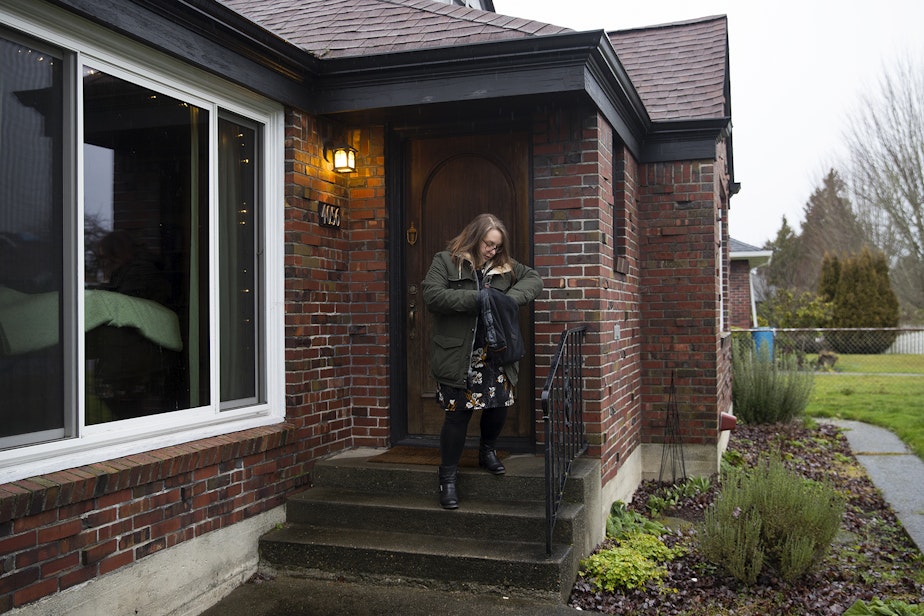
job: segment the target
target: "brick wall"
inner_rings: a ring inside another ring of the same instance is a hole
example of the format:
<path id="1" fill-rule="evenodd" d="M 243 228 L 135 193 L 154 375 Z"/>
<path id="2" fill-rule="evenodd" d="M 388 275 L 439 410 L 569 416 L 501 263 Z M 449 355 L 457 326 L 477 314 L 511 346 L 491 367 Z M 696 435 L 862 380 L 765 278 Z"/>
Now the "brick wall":
<path id="1" fill-rule="evenodd" d="M 339 129 L 309 115 L 289 111 L 287 119 L 286 148 L 286 247 L 285 266 L 286 310 L 286 388 L 287 418 L 296 428 L 299 440 L 304 443 L 299 460 L 306 463 L 330 453 L 354 446 L 386 446 L 388 441 L 388 289 L 384 163 L 384 133 L 382 128 L 350 131 L 346 137 L 358 151 L 356 174 L 336 174 L 324 159 L 323 136 Z M 341 207 L 341 228 L 320 227 L 317 209 L 318 201 Z"/>
<path id="2" fill-rule="evenodd" d="M 731 262 L 729 280 L 729 296 L 730 328 L 753 328 L 752 318 L 751 301 L 750 268 L 748 260 L 735 260 Z"/>
<path id="3" fill-rule="evenodd" d="M 639 295 L 640 291 L 639 214 L 640 167 L 624 144 L 618 143 L 616 147 L 614 181 L 615 201 L 614 214 L 620 222 L 614 252 L 616 256 L 613 293 L 619 297 L 608 308 L 617 312 L 613 315 L 614 343 L 607 353 L 612 357 L 616 367 L 615 379 L 612 383 L 614 403 L 607 411 L 607 437 L 611 445 L 607 451 L 608 461 L 603 467 L 604 484 L 615 476 L 621 461 L 637 447 L 641 439 L 642 408 L 641 403 L 641 348 L 642 334 Z"/>
<path id="4" fill-rule="evenodd" d="M 584 322 L 590 327 L 585 346 L 585 419 L 592 455 L 601 457 L 604 484 L 615 476 L 623 460 L 642 442 L 662 443 L 671 376 L 675 379 L 684 443 L 715 446 L 718 438 L 718 414 L 730 407 L 730 349 L 720 329 L 720 311 L 730 309 L 722 300 L 729 291 L 728 260 L 727 201 L 729 179 L 724 160 L 724 144 L 719 143 L 716 160 L 639 166 L 603 119 L 590 111 L 559 112 L 537 119 L 534 137 L 534 190 L 536 265 L 546 281 L 545 302 L 536 302 L 537 360 L 540 385 L 561 331 L 568 325 Z"/>
<path id="5" fill-rule="evenodd" d="M 225 435 L 0 485 L 0 613 L 93 579 L 202 534 L 231 525 L 281 505 L 289 492 L 307 483 L 306 468 L 296 462 L 298 443 L 292 426 L 280 425 Z"/>
<path id="6" fill-rule="evenodd" d="M 585 109 L 556 112 L 537 118 L 533 139 L 534 173 L 533 196 L 535 216 L 535 264 L 547 287 L 536 307 L 537 374 L 540 387 L 563 329 L 584 323 L 589 327 L 585 340 L 585 426 L 591 446 L 589 454 L 602 458 L 604 482 L 615 475 L 621 462 L 638 444 L 638 347 L 637 270 L 633 264 L 627 275 L 615 272 L 616 256 L 635 264 L 635 196 L 637 189 L 636 165 L 621 143 L 615 143 L 612 128 L 595 112 Z"/>
<path id="7" fill-rule="evenodd" d="M 349 353 L 344 352 L 350 346 L 350 289 L 343 283 L 349 274 L 348 210 L 346 177 L 324 167 L 323 139 L 318 134 L 331 130 L 328 126 L 319 127 L 317 118 L 289 110 L 286 117 L 285 208 L 285 342 L 287 419 L 295 426 L 299 440 L 307 444 L 299 454 L 306 462 L 342 447 L 350 442 L 350 409 L 342 393 L 349 387 L 351 377 Z M 343 222 L 339 230 L 319 226 L 318 202 L 340 207 Z"/>
<path id="8" fill-rule="evenodd" d="M 388 322 L 390 310 L 389 299 L 387 226 L 388 222 L 385 194 L 384 130 L 381 126 L 354 131 L 349 141 L 358 149 L 358 170 L 349 176 L 350 198 L 347 216 L 351 250 L 348 283 L 350 290 L 350 307 L 349 348 L 343 350 L 352 359 L 349 407 L 352 414 L 352 445 L 356 447 L 383 447 L 389 445 L 390 417 L 390 395 L 389 384 L 391 361 L 389 350 Z"/>
<path id="9" fill-rule="evenodd" d="M 687 444 L 716 444 L 720 384 L 725 378 L 716 370 L 722 344 L 719 323 L 721 289 L 718 285 L 721 258 L 718 220 L 724 216 L 722 203 L 716 191 L 722 180 L 715 177 L 715 164 L 711 161 L 689 161 L 651 164 L 644 169 L 640 203 L 641 317 L 644 336 L 642 347 L 642 408 L 644 416 L 642 431 L 645 442 L 662 442 L 672 376 L 674 380 L 683 441 Z"/>

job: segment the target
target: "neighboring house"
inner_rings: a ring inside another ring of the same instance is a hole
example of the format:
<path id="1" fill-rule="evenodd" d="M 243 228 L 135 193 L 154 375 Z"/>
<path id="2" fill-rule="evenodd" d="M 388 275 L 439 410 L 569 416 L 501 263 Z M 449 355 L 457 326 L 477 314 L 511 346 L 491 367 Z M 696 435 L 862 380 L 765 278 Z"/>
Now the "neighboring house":
<path id="1" fill-rule="evenodd" d="M 527 352 L 518 397 L 500 446 L 516 453 L 542 452 L 542 420 L 536 400 L 563 329 L 586 323 L 584 418 L 603 502 L 587 531 L 598 539 L 611 501 L 628 498 L 642 478 L 658 477 L 671 382 L 675 387 L 689 474 L 716 472 L 725 440 L 718 418 L 731 407 L 728 213 L 734 182 L 726 20 L 723 16 L 621 32 L 578 32 L 526 19 L 422 0 L 126 0 L 115 5 L 109 0 L 5 0 L 0 7 L 0 613 L 24 606 L 46 611 L 130 613 L 152 603 L 163 613 L 207 605 L 254 570 L 256 538 L 283 520 L 286 497 L 311 485 L 316 462 L 346 449 L 435 444 L 440 422 L 427 365 L 427 318 L 418 287 L 433 254 L 478 211 L 496 212 L 510 227 L 515 257 L 537 268 L 547 286 L 524 322 Z M 337 172 L 332 163 L 340 146 L 355 156 L 355 172 Z"/>
<path id="2" fill-rule="evenodd" d="M 730 324 L 732 328 L 748 329 L 757 327 L 756 302 L 755 291 L 753 282 L 754 270 L 758 267 L 769 264 L 772 256 L 772 251 L 761 249 L 735 239 L 731 238 L 729 243 L 730 251 L 729 300 Z"/>

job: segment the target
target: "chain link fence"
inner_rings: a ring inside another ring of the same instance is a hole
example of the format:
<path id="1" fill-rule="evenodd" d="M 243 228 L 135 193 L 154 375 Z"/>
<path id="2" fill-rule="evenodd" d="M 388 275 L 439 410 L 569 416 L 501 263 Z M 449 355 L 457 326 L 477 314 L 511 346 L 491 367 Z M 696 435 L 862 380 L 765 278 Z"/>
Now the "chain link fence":
<path id="1" fill-rule="evenodd" d="M 847 375 L 869 374 L 924 377 L 924 327 L 916 328 L 871 328 L 825 329 L 764 328 L 737 331 L 732 332 L 737 341 L 749 339 L 760 352 L 769 352 L 774 359 L 784 355 L 794 355 L 801 366 L 811 368 L 819 372 Z"/>

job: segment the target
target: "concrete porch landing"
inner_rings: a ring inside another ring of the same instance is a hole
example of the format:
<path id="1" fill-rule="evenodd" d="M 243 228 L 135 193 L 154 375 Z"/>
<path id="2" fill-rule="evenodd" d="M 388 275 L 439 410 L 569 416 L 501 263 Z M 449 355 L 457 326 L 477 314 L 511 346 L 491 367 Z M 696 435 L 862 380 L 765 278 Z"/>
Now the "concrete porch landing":
<path id="1" fill-rule="evenodd" d="M 381 450 L 352 450 L 319 462 L 312 473 L 313 487 L 287 499 L 286 523 L 261 537 L 259 576 L 234 592 L 235 600 L 224 600 L 206 612 L 209 616 L 311 614 L 511 614 L 574 613 L 565 606 L 580 560 L 595 544 L 588 535 L 587 512 L 600 509 L 599 460 L 579 458 L 573 464 L 553 538 L 552 555 L 546 555 L 544 457 L 532 455 L 514 455 L 504 459 L 507 475 L 498 477 L 477 468 L 459 467 L 459 510 L 442 510 L 437 503 L 437 469 L 434 465 L 369 462 Z"/>

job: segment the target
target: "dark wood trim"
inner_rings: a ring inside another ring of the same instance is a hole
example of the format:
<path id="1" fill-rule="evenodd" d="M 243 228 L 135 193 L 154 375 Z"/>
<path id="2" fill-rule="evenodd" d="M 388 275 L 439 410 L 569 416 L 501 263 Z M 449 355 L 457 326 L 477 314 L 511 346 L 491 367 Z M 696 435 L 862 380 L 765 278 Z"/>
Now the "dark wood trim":
<path id="1" fill-rule="evenodd" d="M 46 0 L 52 4 L 207 71 L 285 104 L 306 111 L 312 111 L 311 85 L 318 61 L 305 51 L 276 37 L 217 2 L 200 0 Z"/>
<path id="2" fill-rule="evenodd" d="M 316 86 L 317 110 L 325 114 L 352 114 L 375 108 L 381 112 L 457 102 L 475 105 L 486 102 L 494 104 L 516 101 L 572 103 L 589 99 L 594 102 L 636 156 L 640 155 L 642 141 L 651 124 L 644 106 L 618 59 L 606 34 L 600 30 L 380 55 L 375 56 L 324 60 Z"/>
<path id="3" fill-rule="evenodd" d="M 660 122 L 654 124 L 643 148 L 640 162 L 647 163 L 703 159 L 715 159 L 717 142 L 730 134 L 730 118 L 696 121 Z"/>
<path id="4" fill-rule="evenodd" d="M 635 156 L 639 157 L 646 134 L 650 130 L 651 122 L 645 106 L 620 61 L 608 37 L 604 37 L 595 51 L 588 59 L 587 66 L 588 77 L 586 89 L 588 95 L 602 113 L 613 126 L 616 133 Z"/>
<path id="5" fill-rule="evenodd" d="M 407 303 L 406 274 L 401 267 L 388 267 L 389 285 L 389 322 L 390 382 L 389 386 L 390 404 L 390 438 L 392 447 L 408 437 L 407 382 L 407 365 L 403 358 L 407 357 L 407 343 L 404 333 L 407 325 L 404 320 L 406 313 L 404 307 Z M 406 223 L 404 203 L 405 195 L 405 139 L 386 124 L 385 131 L 385 160 L 386 208 L 388 219 L 389 262 L 393 264 L 404 264 L 406 247 L 402 240 Z"/>

